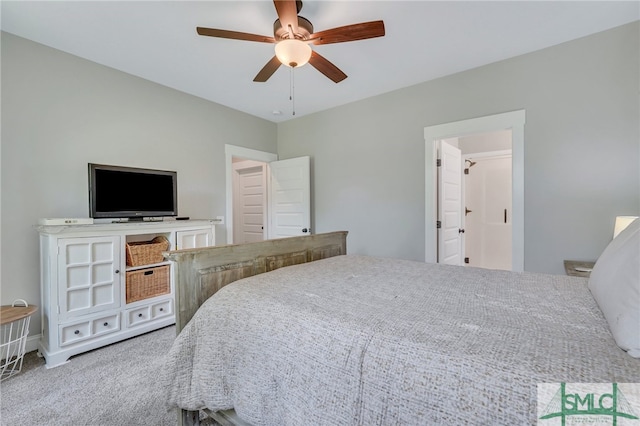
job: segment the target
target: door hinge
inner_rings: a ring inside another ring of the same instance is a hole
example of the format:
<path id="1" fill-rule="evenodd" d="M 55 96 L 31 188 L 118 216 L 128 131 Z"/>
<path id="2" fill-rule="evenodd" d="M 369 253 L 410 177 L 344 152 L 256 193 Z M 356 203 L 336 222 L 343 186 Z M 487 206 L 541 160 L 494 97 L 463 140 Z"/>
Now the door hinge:
<path id="1" fill-rule="evenodd" d="M 471 263 L 470 262 L 469 257 L 465 257 L 464 259 L 464 263 L 467 264 Z"/>
<path id="2" fill-rule="evenodd" d="M 436 224 L 436 228 L 439 229 L 441 228 L 441 221 L 437 221 Z"/>
<path id="3" fill-rule="evenodd" d="M 436 165 L 437 167 L 441 167 L 442 165 L 442 161 L 441 159 L 437 159 L 436 161 Z"/>

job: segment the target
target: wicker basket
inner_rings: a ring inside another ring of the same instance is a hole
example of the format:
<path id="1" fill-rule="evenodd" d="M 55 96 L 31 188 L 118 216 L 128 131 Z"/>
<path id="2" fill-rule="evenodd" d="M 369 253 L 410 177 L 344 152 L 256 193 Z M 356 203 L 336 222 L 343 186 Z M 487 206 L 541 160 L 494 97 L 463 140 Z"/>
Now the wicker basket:
<path id="1" fill-rule="evenodd" d="M 150 241 L 126 243 L 126 262 L 127 266 L 140 266 L 153 264 L 163 262 L 164 258 L 163 257 L 162 252 L 168 250 L 170 243 L 164 236 L 158 236 Z"/>
<path id="2" fill-rule="evenodd" d="M 132 271 L 126 272 L 126 304 L 145 299 L 170 293 L 170 265 L 148 268 Z"/>

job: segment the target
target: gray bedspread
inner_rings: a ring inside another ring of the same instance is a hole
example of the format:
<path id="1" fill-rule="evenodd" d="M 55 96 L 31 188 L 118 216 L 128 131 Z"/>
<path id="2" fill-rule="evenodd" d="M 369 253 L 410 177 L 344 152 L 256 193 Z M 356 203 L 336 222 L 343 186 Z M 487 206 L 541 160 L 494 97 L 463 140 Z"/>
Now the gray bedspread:
<path id="1" fill-rule="evenodd" d="M 586 278 L 500 271 L 350 255 L 285 268 L 232 283 L 207 300 L 177 338 L 167 358 L 161 384 L 167 388 L 169 406 L 195 410 L 205 407 L 214 410 L 234 408 L 240 417 L 255 425 L 322 425 L 531 424 L 536 422 L 536 383 L 579 382 L 640 382 L 640 360 L 631 357 L 617 347 L 602 315 L 588 289 Z"/>

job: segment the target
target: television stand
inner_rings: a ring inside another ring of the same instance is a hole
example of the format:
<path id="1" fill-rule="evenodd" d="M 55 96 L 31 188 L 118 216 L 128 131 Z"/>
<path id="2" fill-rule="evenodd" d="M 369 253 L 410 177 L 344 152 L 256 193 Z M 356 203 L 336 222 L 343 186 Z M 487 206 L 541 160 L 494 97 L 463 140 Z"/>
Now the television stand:
<path id="1" fill-rule="evenodd" d="M 173 263 L 164 259 L 159 262 L 152 257 L 141 263 L 126 264 L 126 246 L 149 241 L 157 237 L 165 237 L 170 243 L 170 250 L 196 248 L 215 245 L 215 220 L 196 220 L 153 222 L 146 220 L 127 223 L 95 223 L 91 225 L 43 225 L 36 227 L 40 234 L 41 271 L 41 309 L 43 321 L 38 350 L 45 358 L 47 369 L 63 364 L 72 356 L 170 325 L 175 323 L 175 289 Z"/>

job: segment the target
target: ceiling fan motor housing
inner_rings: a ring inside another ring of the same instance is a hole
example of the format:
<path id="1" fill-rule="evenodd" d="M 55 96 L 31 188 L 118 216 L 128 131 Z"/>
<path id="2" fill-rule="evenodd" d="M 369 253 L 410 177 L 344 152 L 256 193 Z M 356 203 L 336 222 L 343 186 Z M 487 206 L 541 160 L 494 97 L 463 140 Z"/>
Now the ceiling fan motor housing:
<path id="1" fill-rule="evenodd" d="M 308 40 L 313 32 L 313 26 L 311 22 L 304 17 L 298 16 L 298 32 L 294 34 L 294 38 L 301 40 Z M 274 23 L 274 38 L 278 41 L 288 39 L 290 39 L 289 29 L 283 27 L 279 18 Z"/>

